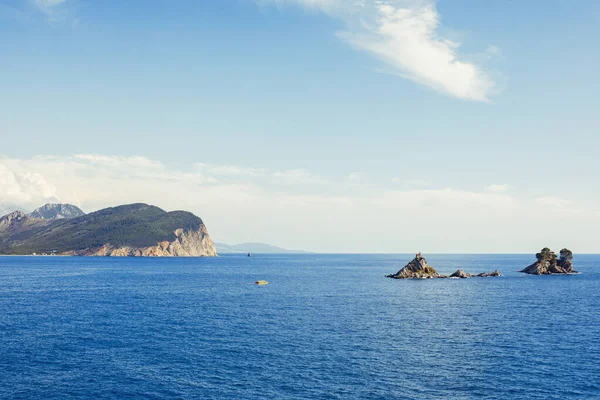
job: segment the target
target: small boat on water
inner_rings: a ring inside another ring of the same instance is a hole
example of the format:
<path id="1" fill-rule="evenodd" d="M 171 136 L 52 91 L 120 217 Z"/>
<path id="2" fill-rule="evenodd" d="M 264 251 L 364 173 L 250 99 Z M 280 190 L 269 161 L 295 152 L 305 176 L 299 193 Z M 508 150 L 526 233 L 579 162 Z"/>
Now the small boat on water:
<path id="1" fill-rule="evenodd" d="M 252 253 L 248 253 L 247 256 L 248 257 L 252 257 Z"/>
<path id="2" fill-rule="evenodd" d="M 267 285 L 268 283 L 268 281 L 262 280 L 258 280 L 260 281 L 256 281 L 255 284 L 258 285 Z"/>

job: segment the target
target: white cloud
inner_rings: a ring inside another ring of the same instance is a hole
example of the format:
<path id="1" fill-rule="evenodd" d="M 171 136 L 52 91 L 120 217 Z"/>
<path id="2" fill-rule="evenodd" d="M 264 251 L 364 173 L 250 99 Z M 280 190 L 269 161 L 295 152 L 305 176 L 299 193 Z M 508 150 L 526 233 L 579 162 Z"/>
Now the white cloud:
<path id="1" fill-rule="evenodd" d="M 264 168 L 254 168 L 245 166 L 225 165 L 216 165 L 204 163 L 195 163 L 194 166 L 197 171 L 207 175 L 213 175 L 221 181 L 242 180 L 248 182 L 255 179 L 260 179 L 267 183 L 278 185 L 290 186 L 302 184 L 323 184 L 328 183 L 321 177 L 306 169 L 299 168 L 280 171 L 274 171 Z"/>
<path id="2" fill-rule="evenodd" d="M 194 212 L 205 220 L 212 235 L 217 241 L 234 242 L 255 241 L 318 251 L 349 252 L 409 252 L 422 250 L 429 252 L 534 252 L 545 246 L 558 247 L 568 245 L 579 251 L 598 251 L 594 232 L 600 219 L 600 210 L 594 204 L 542 196 L 533 199 L 519 198 L 512 192 L 467 191 L 454 188 L 432 189 L 393 189 L 394 185 L 362 187 L 347 179 L 348 173 L 327 182 L 311 170 L 295 169 L 262 172 L 258 175 L 239 174 L 230 166 L 223 167 L 225 171 L 235 171 L 231 176 L 211 175 L 221 169 L 216 164 L 206 170 L 193 165 L 183 169 L 173 168 L 160 162 L 142 157 L 118 157 L 98 155 L 79 155 L 71 157 L 34 157 L 26 159 L 0 158 L 0 210 L 11 211 L 18 208 L 27 212 L 51 200 L 76 204 L 88 212 L 109 206 L 135 202 L 147 202 L 168 210 L 185 209 Z M 245 172 L 249 167 L 236 167 Z"/>
<path id="3" fill-rule="evenodd" d="M 499 47 L 493 45 L 489 45 L 484 54 L 485 54 L 488 59 L 491 59 L 501 54 L 501 51 Z"/>
<path id="4" fill-rule="evenodd" d="M 32 209 L 47 202 L 58 201 L 59 199 L 56 195 L 56 188 L 52 183 L 48 182 L 42 174 L 32 171 L 26 171 L 16 172 L 4 165 L 0 161 L 0 207 L 5 211 L 16 209 L 30 208 Z"/>
<path id="5" fill-rule="evenodd" d="M 274 182 L 283 184 L 287 185 L 310 184 L 316 184 L 320 185 L 328 183 L 317 174 L 315 174 L 308 170 L 304 169 L 289 169 L 291 170 L 280 171 L 273 173 Z"/>
<path id="6" fill-rule="evenodd" d="M 70 13 L 70 6 L 71 2 L 67 2 L 67 0 L 29 0 L 31 5 L 40 12 L 44 14 L 48 22 L 53 23 L 71 21 L 74 27 L 78 23 L 78 19 L 74 18 Z"/>
<path id="7" fill-rule="evenodd" d="M 536 203 L 540 205 L 541 206 L 548 206 L 555 207 L 553 206 L 564 207 L 568 206 L 572 203 L 570 201 L 560 198 L 552 196 L 547 196 L 545 197 L 540 197 L 535 199 Z"/>
<path id="8" fill-rule="evenodd" d="M 253 177 L 265 175 L 269 171 L 265 169 L 260 169 L 248 167 L 231 165 L 214 165 L 203 163 L 197 163 L 193 165 L 199 170 L 206 173 L 213 174 L 218 176 L 231 177 L 237 177 L 246 176 Z"/>
<path id="9" fill-rule="evenodd" d="M 486 188 L 486 191 L 490 193 L 504 193 L 508 192 L 511 188 L 511 186 L 507 184 L 492 184 Z"/>
<path id="10" fill-rule="evenodd" d="M 42 9 L 48 9 L 62 4 L 66 2 L 66 0 L 33 0 L 33 3 L 38 7 Z"/>
<path id="11" fill-rule="evenodd" d="M 482 66 L 465 60 L 458 53 L 461 44 L 441 36 L 439 32 L 440 17 L 434 0 L 262 0 L 261 3 L 269 2 L 277 4 L 299 4 L 308 8 L 319 10 L 345 21 L 348 30 L 338 33 L 339 37 L 355 47 L 376 56 L 393 69 L 394 73 L 444 93 L 466 100 L 488 102 L 496 87 L 494 80 L 483 70 Z M 499 48 L 490 45 L 483 53 L 489 56 L 499 53 Z"/>
<path id="12" fill-rule="evenodd" d="M 139 168 L 145 169 L 161 170 L 164 168 L 162 163 L 148 159 L 144 157 L 138 156 L 122 157 L 124 156 L 108 156 L 93 154 L 80 154 L 75 156 L 75 159 L 87 161 L 96 165 L 114 168 L 122 167 Z"/>
<path id="13" fill-rule="evenodd" d="M 359 181 L 364 179 L 367 178 L 367 174 L 364 172 L 353 172 L 349 174 L 348 173 L 347 179 L 351 181 Z"/>
<path id="14" fill-rule="evenodd" d="M 410 187 L 424 187 L 428 186 L 428 182 L 423 180 L 417 179 L 407 179 L 400 177 L 392 177 L 391 181 L 396 184 L 403 184 Z"/>
<path id="15" fill-rule="evenodd" d="M 568 218 L 588 218 L 593 219 L 600 216 L 600 206 L 598 206 L 597 202 L 585 202 L 572 200 L 554 196 L 544 196 L 534 199 L 535 205 L 539 208 L 540 212 L 553 213 L 555 217 Z"/>

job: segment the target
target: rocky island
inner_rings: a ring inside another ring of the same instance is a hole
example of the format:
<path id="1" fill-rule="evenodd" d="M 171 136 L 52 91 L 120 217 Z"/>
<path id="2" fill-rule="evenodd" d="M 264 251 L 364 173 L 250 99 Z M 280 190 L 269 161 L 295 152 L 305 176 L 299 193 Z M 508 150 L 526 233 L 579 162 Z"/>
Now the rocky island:
<path id="1" fill-rule="evenodd" d="M 460 269 L 455 272 L 448 277 L 453 278 L 460 278 L 465 279 L 463 278 L 478 277 L 494 277 L 501 276 L 501 275 L 498 270 L 488 273 L 482 273 L 475 275 L 468 273 L 461 269 Z"/>
<path id="2" fill-rule="evenodd" d="M 434 268 L 430 266 L 422 255 L 418 253 L 415 258 L 395 274 L 386 275 L 386 277 L 396 279 L 423 279 L 446 278 L 458 278 L 481 277 L 492 277 L 501 276 L 498 270 L 490 273 L 481 273 L 477 275 L 474 275 L 464 272 L 461 268 L 449 276 L 438 273 Z"/>
<path id="3" fill-rule="evenodd" d="M 444 278 L 447 276 L 440 275 L 433 267 L 429 266 L 427 262 L 424 257 L 422 257 L 421 253 L 417 253 L 415 258 L 395 274 L 391 274 L 386 276 L 387 277 L 395 279 L 421 279 L 440 278 Z"/>
<path id="4" fill-rule="evenodd" d="M 86 214 L 77 207 L 63 204 L 48 204 L 29 214 L 16 211 L 0 218 L 0 254 L 9 255 L 51 254 L 85 256 L 178 256 L 182 257 L 217 256 L 216 248 L 202 220 L 193 214 L 185 211 L 167 212 L 155 206 L 139 203 L 109 208 Z"/>
<path id="5" fill-rule="evenodd" d="M 536 262 L 522 270 L 519 272 L 530 274 L 539 275 L 562 274 L 574 274 L 579 273 L 574 270 L 572 261 L 573 257 L 573 253 L 569 249 L 565 248 L 560 251 L 560 258 L 557 258 L 556 254 L 548 248 L 543 248 L 541 252 L 536 254 Z"/>

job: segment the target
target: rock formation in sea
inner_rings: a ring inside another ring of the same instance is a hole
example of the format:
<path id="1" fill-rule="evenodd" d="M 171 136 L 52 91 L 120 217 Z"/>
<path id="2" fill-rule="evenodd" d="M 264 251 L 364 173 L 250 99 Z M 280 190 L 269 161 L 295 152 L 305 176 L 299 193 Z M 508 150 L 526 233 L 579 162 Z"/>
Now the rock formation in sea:
<path id="1" fill-rule="evenodd" d="M 470 273 L 467 273 L 461 269 L 458 270 L 449 276 L 451 278 L 468 278 L 472 276 Z"/>
<path id="2" fill-rule="evenodd" d="M 441 275 L 432 267 L 428 264 L 424 257 L 422 257 L 421 253 L 418 253 L 415 258 L 395 274 L 386 275 L 387 277 L 395 279 L 419 279 L 442 278 L 446 278 L 446 275 Z"/>
<path id="3" fill-rule="evenodd" d="M 468 273 L 461 269 L 458 270 L 449 276 L 438 273 L 434 268 L 430 266 L 422 255 L 418 253 L 415 258 L 395 274 L 386 275 L 386 277 L 396 279 L 422 279 L 445 278 L 458 278 L 481 277 L 494 277 L 501 276 L 498 270 L 490 273 L 483 273 L 475 275 Z"/>
<path id="4" fill-rule="evenodd" d="M 478 277 L 498 277 L 502 275 L 500 273 L 497 269 L 492 272 L 488 273 L 481 273 L 476 276 Z"/>
<path id="5" fill-rule="evenodd" d="M 573 257 L 573 253 L 568 249 L 565 248 L 560 251 L 560 258 L 557 259 L 556 254 L 548 248 L 543 248 L 541 252 L 536 254 L 536 262 L 522 270 L 519 272 L 530 274 L 540 275 L 561 274 L 569 274 L 578 273 L 574 270 L 572 261 Z"/>
<path id="6" fill-rule="evenodd" d="M 468 273 L 461 269 L 460 269 L 455 272 L 448 277 L 453 278 L 463 278 L 478 277 L 497 277 L 501 276 L 500 272 L 497 270 L 494 271 L 489 273 L 480 273 L 476 275 L 475 275 Z"/>

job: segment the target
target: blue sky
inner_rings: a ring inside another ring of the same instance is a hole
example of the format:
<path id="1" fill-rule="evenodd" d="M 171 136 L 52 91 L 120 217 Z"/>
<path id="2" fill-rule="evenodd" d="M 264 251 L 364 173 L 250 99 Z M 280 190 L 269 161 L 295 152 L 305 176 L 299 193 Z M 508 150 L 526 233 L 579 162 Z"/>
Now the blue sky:
<path id="1" fill-rule="evenodd" d="M 386 2 L 343 0 L 264 0 L 178 1 L 0 0 L 0 131 L 2 138 L 0 181 L 5 187 L 0 208 L 31 207 L 37 202 L 51 200 L 76 202 L 88 211 L 118 202 L 149 201 L 168 209 L 188 208 L 205 218 L 215 239 L 232 242 L 250 240 L 322 251 L 412 251 L 415 246 L 424 251 L 532 251 L 551 242 L 590 252 L 600 250 L 590 238 L 599 215 L 597 179 L 600 167 L 597 160 L 600 52 L 598 48 L 600 3 L 594 1 L 392 0 Z M 167 195 L 151 187 L 155 176 L 177 176 L 180 182 Z M 92 174 L 105 185 L 137 189 L 95 194 L 87 178 Z M 398 225 L 423 224 L 423 232 L 412 236 L 398 232 Z M 358 216 L 365 232 L 357 233 L 349 221 Z M 238 229 L 239 224 L 256 226 L 254 233 Z M 487 239 L 473 232 L 494 232 Z M 74 174 L 66 181 L 61 168 Z M 544 222 L 543 215 L 553 215 L 552 223 Z M 205 198 L 193 202 L 188 195 Z"/>

